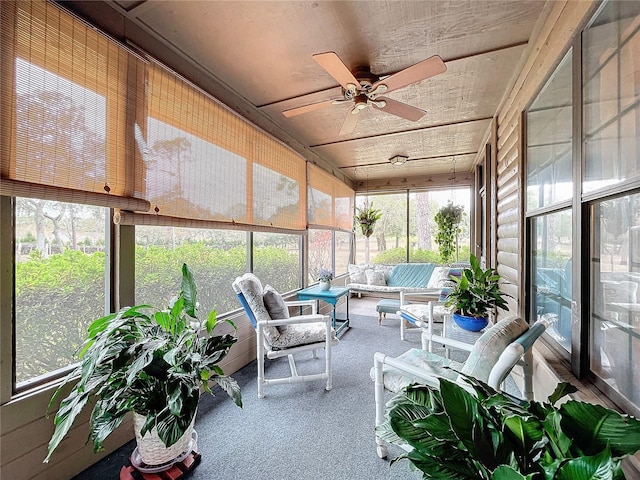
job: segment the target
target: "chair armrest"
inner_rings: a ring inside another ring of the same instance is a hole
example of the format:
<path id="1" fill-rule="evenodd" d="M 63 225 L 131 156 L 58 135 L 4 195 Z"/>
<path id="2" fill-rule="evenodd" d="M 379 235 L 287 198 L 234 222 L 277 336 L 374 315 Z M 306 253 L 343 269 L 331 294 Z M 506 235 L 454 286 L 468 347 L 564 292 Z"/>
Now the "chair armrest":
<path id="1" fill-rule="evenodd" d="M 314 300 L 292 300 L 290 301 L 285 301 L 285 305 L 288 307 L 302 307 L 307 306 L 311 307 L 312 311 L 311 315 L 312 314 L 317 314 L 317 302 Z"/>
<path id="2" fill-rule="evenodd" d="M 458 350 L 469 352 L 473 349 L 474 345 L 464 342 L 446 337 L 444 337 L 437 335 L 431 335 L 431 341 L 437 344 L 442 345 L 448 348 L 452 348 Z"/>

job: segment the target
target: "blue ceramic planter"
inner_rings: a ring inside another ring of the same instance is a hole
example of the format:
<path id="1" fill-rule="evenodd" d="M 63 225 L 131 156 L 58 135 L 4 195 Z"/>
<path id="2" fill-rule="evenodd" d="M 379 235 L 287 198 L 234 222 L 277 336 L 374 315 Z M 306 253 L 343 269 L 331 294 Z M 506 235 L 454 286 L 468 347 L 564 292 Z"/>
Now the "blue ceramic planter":
<path id="1" fill-rule="evenodd" d="M 482 330 L 488 323 L 488 318 L 484 317 L 474 317 L 453 313 L 453 319 L 457 325 L 466 330 L 476 332 Z"/>

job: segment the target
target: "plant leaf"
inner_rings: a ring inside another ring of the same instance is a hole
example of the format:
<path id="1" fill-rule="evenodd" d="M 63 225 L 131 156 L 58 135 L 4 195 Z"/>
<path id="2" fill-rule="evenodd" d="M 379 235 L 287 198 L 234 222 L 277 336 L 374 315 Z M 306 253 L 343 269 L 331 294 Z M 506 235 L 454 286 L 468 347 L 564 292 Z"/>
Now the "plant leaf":
<path id="1" fill-rule="evenodd" d="M 567 395 L 574 393 L 578 391 L 577 387 L 567 382 L 560 382 L 556 387 L 553 392 L 548 398 L 548 402 L 554 406 L 558 401 L 558 400 Z"/>
<path id="2" fill-rule="evenodd" d="M 593 455 L 601 451 L 608 445 L 614 457 L 620 457 L 633 454 L 640 449 L 640 420 L 627 415 L 622 415 L 615 411 L 599 405 L 571 400 L 560 406 L 560 411 L 562 415 L 561 426 L 585 454 Z"/>
<path id="3" fill-rule="evenodd" d="M 183 264 L 182 269 L 182 283 L 181 287 L 182 295 L 184 298 L 184 307 L 187 315 L 197 319 L 196 313 L 197 297 L 196 285 L 191 271 L 186 264 Z"/>

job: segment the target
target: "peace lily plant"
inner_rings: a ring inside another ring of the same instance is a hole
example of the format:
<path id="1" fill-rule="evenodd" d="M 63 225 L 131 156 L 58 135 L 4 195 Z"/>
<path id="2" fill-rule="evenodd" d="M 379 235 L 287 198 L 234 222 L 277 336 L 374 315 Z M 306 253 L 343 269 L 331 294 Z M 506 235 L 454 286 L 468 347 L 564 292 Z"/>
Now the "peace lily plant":
<path id="1" fill-rule="evenodd" d="M 49 444 L 46 462 L 68 432 L 77 416 L 90 401 L 95 401 L 89 423 L 89 437 L 93 441 L 94 451 L 100 451 L 104 440 L 120 425 L 128 411 L 147 417 L 139 433 L 143 437 L 154 429 L 164 445 L 170 447 L 178 442 L 193 425 L 201 390 L 213 394 L 210 386 L 214 381 L 229 395 L 238 406 L 242 406 L 241 391 L 236 381 L 223 373 L 218 365 L 236 342 L 235 327 L 231 321 L 218 322 L 215 309 L 203 323 L 196 316 L 196 287 L 192 273 L 183 263 L 181 291 L 167 309 L 157 309 L 148 305 L 129 307 L 94 321 L 88 329 L 88 336 L 79 353 L 81 362 L 70 374 L 64 383 L 76 382 L 72 390 L 61 402 L 54 419 L 55 429 Z M 223 323 L 230 324 L 234 334 L 212 335 L 213 331 Z M 48 408 L 50 412 L 65 384 L 55 392 Z"/>
<path id="2" fill-rule="evenodd" d="M 529 401 L 525 402 L 496 391 L 473 377 L 464 376 L 469 389 L 442 378 L 439 388 L 422 385 L 409 385 L 387 404 L 386 421 L 376 428 L 377 435 L 384 440 L 401 446 L 409 451 L 396 459 L 407 458 L 414 467 L 422 471 L 424 479 L 493 480 L 623 480 L 622 460 L 640 449 L 640 421 L 635 418 L 598 405 L 572 400 L 557 405 L 559 399 L 577 390 L 569 384 L 561 382 L 546 402 Z"/>

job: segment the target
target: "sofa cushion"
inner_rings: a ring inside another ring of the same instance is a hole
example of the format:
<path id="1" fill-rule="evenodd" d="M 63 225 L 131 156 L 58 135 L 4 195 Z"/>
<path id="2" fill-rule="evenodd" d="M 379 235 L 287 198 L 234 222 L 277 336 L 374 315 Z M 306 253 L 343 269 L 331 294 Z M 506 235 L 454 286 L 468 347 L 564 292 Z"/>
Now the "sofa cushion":
<path id="1" fill-rule="evenodd" d="M 395 266 L 389 275 L 387 285 L 393 287 L 420 288 L 426 288 L 435 267 L 435 264 L 429 263 L 402 263 Z"/>
<path id="2" fill-rule="evenodd" d="M 365 272 L 368 285 L 383 286 L 387 285 L 386 284 L 385 275 L 384 271 L 372 269 L 367 269 Z"/>
<path id="3" fill-rule="evenodd" d="M 350 283 L 357 283 L 366 284 L 367 282 L 365 271 L 366 271 L 367 266 L 360 266 L 352 264 L 348 264 L 348 269 L 349 279 Z"/>
<path id="4" fill-rule="evenodd" d="M 427 288 L 441 288 L 444 286 L 445 282 L 449 280 L 449 267 L 435 267 L 428 281 Z"/>

